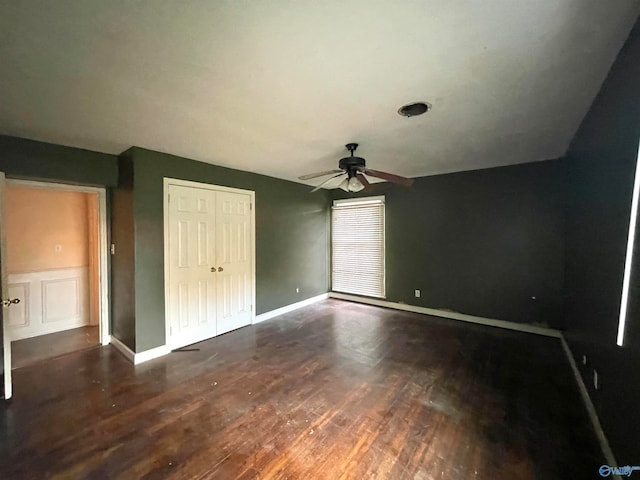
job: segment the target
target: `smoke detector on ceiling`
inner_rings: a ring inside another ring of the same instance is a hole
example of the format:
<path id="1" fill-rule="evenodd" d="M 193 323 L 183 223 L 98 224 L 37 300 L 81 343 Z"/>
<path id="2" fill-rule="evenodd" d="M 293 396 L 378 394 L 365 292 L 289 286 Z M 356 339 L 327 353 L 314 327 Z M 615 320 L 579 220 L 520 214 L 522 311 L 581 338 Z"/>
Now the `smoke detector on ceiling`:
<path id="1" fill-rule="evenodd" d="M 409 117 L 421 115 L 429 111 L 432 107 L 432 105 L 426 102 L 414 102 L 416 103 L 411 103 L 403 106 L 398 110 L 398 114 L 402 116 Z"/>

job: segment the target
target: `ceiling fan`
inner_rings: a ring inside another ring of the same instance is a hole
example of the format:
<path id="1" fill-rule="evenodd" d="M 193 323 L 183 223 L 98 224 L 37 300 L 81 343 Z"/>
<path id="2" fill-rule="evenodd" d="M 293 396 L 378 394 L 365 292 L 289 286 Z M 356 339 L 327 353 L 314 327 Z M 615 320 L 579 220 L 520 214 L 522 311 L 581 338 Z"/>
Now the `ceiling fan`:
<path id="1" fill-rule="evenodd" d="M 307 180 L 328 175 L 333 175 L 313 189 L 313 193 L 328 184 L 338 177 L 344 176 L 344 178 L 335 188 L 339 188 L 347 192 L 358 192 L 371 186 L 365 175 L 369 176 L 379 178 L 408 187 L 413 184 L 413 179 L 404 177 L 381 171 L 366 168 L 365 159 L 353 155 L 358 146 L 358 143 L 350 143 L 345 146 L 351 155 L 340 159 L 338 165 L 339 169 L 330 170 L 304 175 L 299 177 L 300 180 Z"/>

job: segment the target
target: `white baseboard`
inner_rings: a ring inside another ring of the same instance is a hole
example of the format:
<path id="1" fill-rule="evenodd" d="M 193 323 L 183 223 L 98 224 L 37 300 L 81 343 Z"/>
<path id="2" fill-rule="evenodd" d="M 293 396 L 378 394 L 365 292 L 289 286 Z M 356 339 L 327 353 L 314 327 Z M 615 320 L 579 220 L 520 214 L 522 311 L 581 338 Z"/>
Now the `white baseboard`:
<path id="1" fill-rule="evenodd" d="M 590 398 L 589 394 L 569 346 L 564 337 L 562 335 L 560 339 L 579 388 L 581 395 L 597 437 L 603 454 L 609 466 L 618 466 L 598 417 L 593 403 Z M 611 477 L 621 479 L 616 474 Z"/>
<path id="2" fill-rule="evenodd" d="M 116 337 L 110 336 L 110 343 L 132 363 L 135 365 L 169 354 L 172 350 L 166 345 L 154 348 L 143 352 L 137 353 L 133 352 L 131 349 L 118 339 Z"/>
<path id="3" fill-rule="evenodd" d="M 131 362 L 134 363 L 135 357 L 135 353 L 126 345 L 121 341 L 112 335 L 110 337 L 110 343 Z"/>
<path id="4" fill-rule="evenodd" d="M 329 296 L 329 294 L 325 293 L 286 306 L 267 312 L 261 314 L 256 316 L 253 323 L 258 323 L 295 310 L 308 305 L 327 299 Z"/>
<path id="5" fill-rule="evenodd" d="M 329 297 L 377 306 L 440 317 L 472 323 L 529 333 L 556 338 L 562 338 L 562 334 L 559 330 L 531 325 L 512 322 L 446 311 L 424 307 L 410 305 L 371 298 L 335 292 L 329 292 Z"/>
<path id="6" fill-rule="evenodd" d="M 134 364 L 137 365 L 142 363 L 171 353 L 171 349 L 166 345 L 157 347 L 135 354 Z"/>

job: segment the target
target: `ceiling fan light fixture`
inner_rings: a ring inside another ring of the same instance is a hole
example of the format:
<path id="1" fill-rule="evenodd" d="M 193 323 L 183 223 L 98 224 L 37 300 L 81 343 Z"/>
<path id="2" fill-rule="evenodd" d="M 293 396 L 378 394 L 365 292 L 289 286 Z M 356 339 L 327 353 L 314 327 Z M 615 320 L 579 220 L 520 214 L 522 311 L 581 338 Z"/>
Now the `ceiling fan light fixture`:
<path id="1" fill-rule="evenodd" d="M 409 117 L 421 115 L 429 111 L 432 107 L 432 105 L 426 102 L 414 102 L 416 103 L 411 103 L 403 106 L 398 110 L 398 114 L 402 116 Z"/>
<path id="2" fill-rule="evenodd" d="M 354 176 L 348 180 L 348 191 L 353 192 L 358 192 L 364 189 L 365 188 L 364 186 L 358 178 Z"/>

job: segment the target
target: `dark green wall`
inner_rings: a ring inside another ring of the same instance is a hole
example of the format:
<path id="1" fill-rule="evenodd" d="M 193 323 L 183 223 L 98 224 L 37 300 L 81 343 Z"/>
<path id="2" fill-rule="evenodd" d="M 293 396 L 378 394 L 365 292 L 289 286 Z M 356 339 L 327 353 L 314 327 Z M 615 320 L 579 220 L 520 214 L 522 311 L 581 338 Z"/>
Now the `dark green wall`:
<path id="1" fill-rule="evenodd" d="M 0 171 L 4 171 L 8 177 L 98 186 L 105 186 L 109 187 L 117 185 L 118 177 L 118 156 L 75 148 L 45 143 L 13 137 L 0 136 Z"/>
<path id="2" fill-rule="evenodd" d="M 135 351 L 135 298 L 134 265 L 135 261 L 134 240 L 133 187 L 133 165 L 130 149 L 119 157 L 119 187 L 112 190 L 111 203 L 112 207 L 111 218 L 111 241 L 116 247 L 115 254 L 111 256 L 111 289 L 112 293 L 111 334 Z"/>
<path id="3" fill-rule="evenodd" d="M 135 237 L 135 351 L 140 352 L 165 344 L 165 331 L 163 221 L 163 177 L 168 177 L 256 191 L 256 310 L 258 314 L 327 292 L 327 229 L 328 195 L 324 192 L 310 195 L 309 188 L 299 184 L 261 175 L 230 169 L 139 148 L 129 150 L 133 164 L 133 210 Z M 295 292 L 296 287 L 300 287 L 300 293 Z"/>
<path id="4" fill-rule="evenodd" d="M 633 185 L 640 134 L 640 23 L 637 23 L 576 135 L 567 155 L 566 288 L 566 302 L 567 340 L 577 360 L 586 353 L 590 363 L 585 367 L 578 362 L 608 439 L 620 465 L 638 464 L 640 457 L 640 411 L 637 407 L 640 403 L 640 252 L 636 241 L 631 300 L 625 347 L 616 347 L 616 340 Z M 603 388 L 597 391 L 593 387 L 593 368 L 599 372 Z"/>
<path id="5" fill-rule="evenodd" d="M 542 322 L 559 327 L 563 281 L 563 235 L 562 166 L 558 160 L 537 163 L 418 178 L 410 188 L 378 183 L 368 195 L 384 194 L 386 198 L 386 272 L 387 300 L 438 309 L 448 309 L 467 314 L 518 322 Z M 414 289 L 421 289 L 421 298 L 415 298 Z"/>

